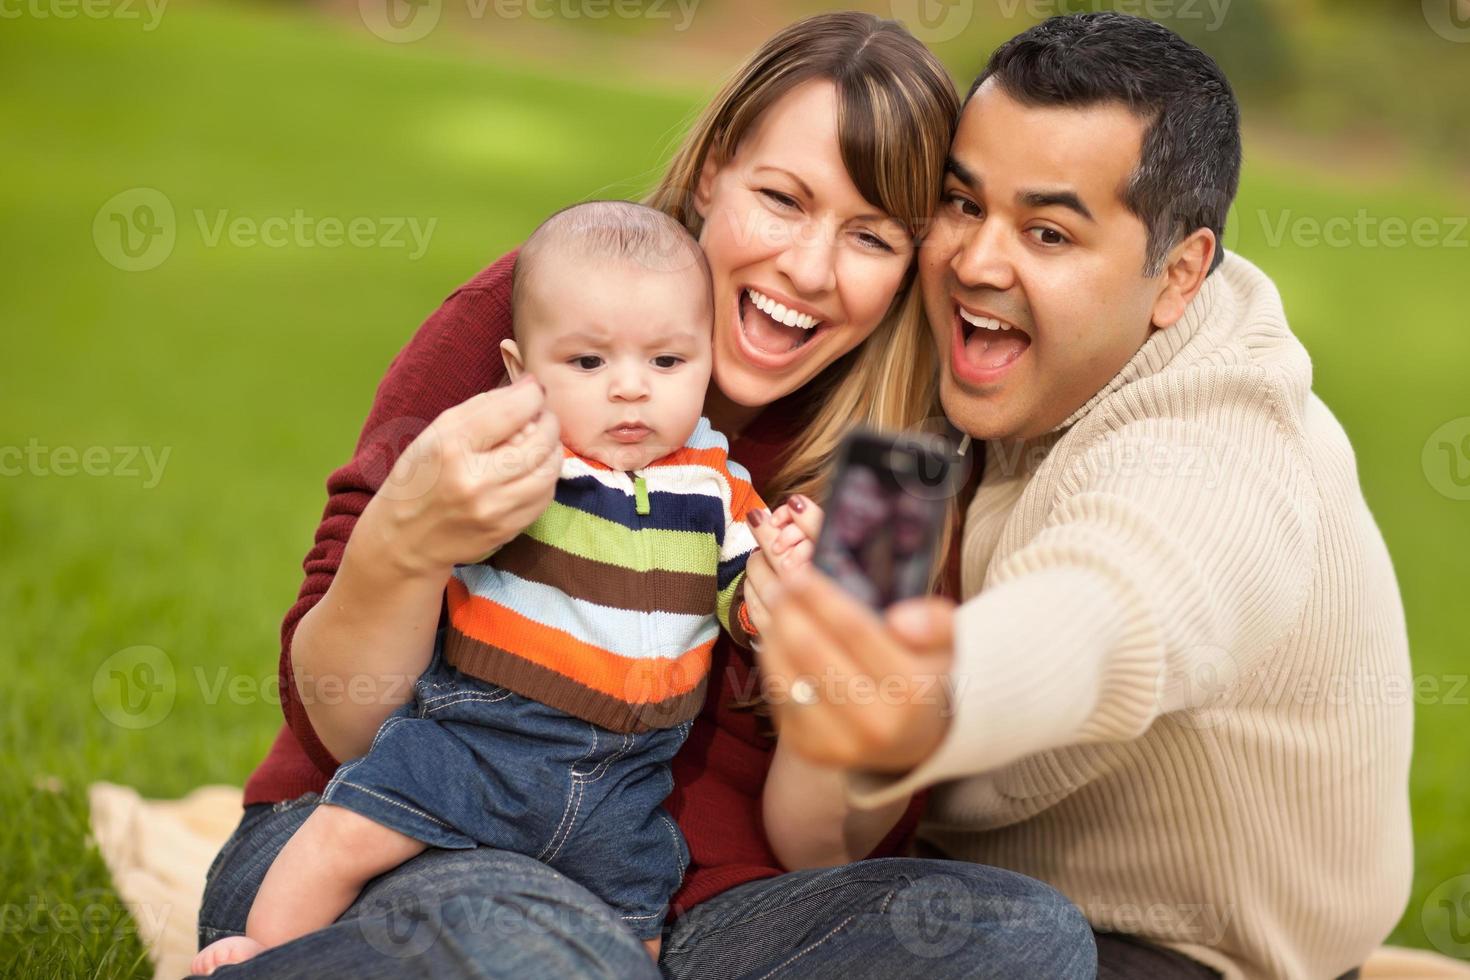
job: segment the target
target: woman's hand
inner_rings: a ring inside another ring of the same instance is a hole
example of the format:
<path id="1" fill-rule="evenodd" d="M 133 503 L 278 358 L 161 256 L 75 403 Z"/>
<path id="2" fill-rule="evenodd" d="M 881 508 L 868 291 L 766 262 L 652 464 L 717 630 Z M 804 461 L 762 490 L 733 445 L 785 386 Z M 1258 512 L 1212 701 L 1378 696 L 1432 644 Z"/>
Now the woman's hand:
<path id="1" fill-rule="evenodd" d="M 763 634 L 770 621 L 769 606 L 775 597 L 781 580 L 795 570 L 810 563 L 823 518 L 823 510 L 803 495 L 796 495 L 756 523 L 751 522 L 752 532 L 760 548 L 747 560 L 745 597 L 747 612 L 758 631 Z"/>
<path id="2" fill-rule="evenodd" d="M 757 659 L 782 742 L 817 765 L 890 772 L 906 771 L 929 757 L 949 730 L 955 603 L 935 596 L 898 602 L 880 616 L 812 566 L 792 570 L 765 598 L 767 606 Z M 807 694 L 799 700 L 792 696 L 793 688 Z"/>
<path id="3" fill-rule="evenodd" d="M 383 720 L 411 696 L 414 681 L 430 663 L 445 584 L 454 564 L 475 561 L 517 535 L 539 515 L 552 498 L 562 456 L 557 419 L 544 407 L 544 392 L 530 379 L 474 396 L 439 415 L 405 450 L 359 518 L 329 589 L 299 622 L 290 650 L 294 687 L 316 735 L 335 760 L 343 761 L 364 755 Z"/>
<path id="4" fill-rule="evenodd" d="M 453 565 L 477 561 L 524 531 L 552 500 L 562 458 L 558 420 L 545 406 L 543 389 L 531 376 L 525 374 L 516 384 L 481 393 L 440 414 L 402 453 L 360 519 L 353 538 L 365 535 L 382 549 L 379 555 L 413 576 L 446 577 Z"/>

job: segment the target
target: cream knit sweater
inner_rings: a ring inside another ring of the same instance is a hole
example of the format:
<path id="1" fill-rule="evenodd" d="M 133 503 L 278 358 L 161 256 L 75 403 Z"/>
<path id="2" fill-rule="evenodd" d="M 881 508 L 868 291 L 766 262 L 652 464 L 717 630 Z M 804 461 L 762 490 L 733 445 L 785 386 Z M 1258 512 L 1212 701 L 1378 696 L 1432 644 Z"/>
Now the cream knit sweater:
<path id="1" fill-rule="evenodd" d="M 1407 897 L 1412 869 L 1407 783 L 1412 731 L 1412 691 L 1404 617 L 1389 554 L 1361 493 L 1350 442 L 1312 388 L 1310 358 L 1287 326 L 1279 295 L 1262 271 L 1229 254 L 1177 325 L 1154 334 L 1115 379 L 1055 431 L 1018 447 L 989 444 L 982 481 L 967 515 L 963 545 L 964 602 L 957 614 L 954 722 L 933 757 L 901 779 L 854 774 L 849 785 L 854 802 L 868 807 L 936 783 L 920 839 L 950 856 L 1021 871 L 1056 886 L 1099 928 L 1136 933 L 1238 977 L 1330 978 L 1360 964 L 1396 923 Z"/>

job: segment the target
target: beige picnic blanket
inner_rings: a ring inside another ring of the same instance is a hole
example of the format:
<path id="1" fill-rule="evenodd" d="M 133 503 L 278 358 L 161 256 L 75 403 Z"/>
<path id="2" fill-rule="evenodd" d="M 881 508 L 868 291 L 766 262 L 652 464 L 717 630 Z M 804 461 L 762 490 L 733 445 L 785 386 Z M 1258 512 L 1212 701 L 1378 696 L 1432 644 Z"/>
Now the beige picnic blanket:
<path id="1" fill-rule="evenodd" d="M 179 800 L 146 800 L 130 787 L 99 781 L 89 787 L 91 830 L 121 897 L 132 913 L 155 966 L 155 980 L 177 980 L 185 975 L 196 948 L 196 919 L 208 866 L 241 817 L 242 791 L 239 787 L 216 785 L 200 787 Z M 1470 980 L 1470 965 L 1425 951 L 1381 946 L 1361 972 L 1364 980 Z"/>

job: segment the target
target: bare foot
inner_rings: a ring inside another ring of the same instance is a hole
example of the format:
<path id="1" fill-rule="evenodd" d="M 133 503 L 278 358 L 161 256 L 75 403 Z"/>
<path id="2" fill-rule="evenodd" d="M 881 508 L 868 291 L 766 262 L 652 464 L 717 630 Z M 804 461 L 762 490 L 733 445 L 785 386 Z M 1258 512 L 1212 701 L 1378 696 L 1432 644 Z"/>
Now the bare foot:
<path id="1" fill-rule="evenodd" d="M 219 966 L 243 962 L 252 958 L 266 948 L 260 943 L 245 936 L 226 937 L 216 941 L 197 953 L 190 966 L 190 974 L 195 975 L 211 975 Z"/>
<path id="2" fill-rule="evenodd" d="M 655 938 L 643 941 L 645 946 L 655 963 L 657 963 L 659 959 L 661 948 L 661 937 L 655 937 Z"/>

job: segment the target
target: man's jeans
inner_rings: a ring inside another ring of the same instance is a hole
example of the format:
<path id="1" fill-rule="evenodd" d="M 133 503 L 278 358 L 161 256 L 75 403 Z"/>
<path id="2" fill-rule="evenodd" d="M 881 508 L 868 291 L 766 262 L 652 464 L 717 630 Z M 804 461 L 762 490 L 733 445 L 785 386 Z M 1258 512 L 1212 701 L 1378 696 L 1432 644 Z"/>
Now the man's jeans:
<path id="1" fill-rule="evenodd" d="M 1012 872 L 954 861 L 888 857 L 835 868 L 795 872 L 735 887 L 681 916 L 666 935 L 660 967 L 669 980 L 736 978 L 923 978 L 1091 978 L 1097 974 L 1093 934 L 1077 908 L 1048 886 Z M 641 944 L 608 907 L 583 887 L 528 856 L 482 847 L 471 850 L 431 849 L 369 883 L 353 905 L 333 925 L 216 972 L 219 978 L 350 976 L 364 980 L 404 977 L 658 979 L 661 975 Z M 210 869 L 199 919 L 199 945 L 243 931 L 249 907 L 272 860 L 318 802 L 314 793 L 294 801 L 250 806 Z"/>

